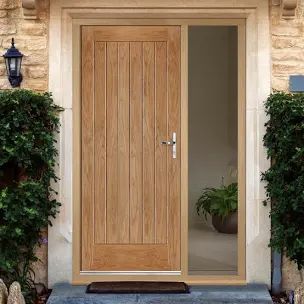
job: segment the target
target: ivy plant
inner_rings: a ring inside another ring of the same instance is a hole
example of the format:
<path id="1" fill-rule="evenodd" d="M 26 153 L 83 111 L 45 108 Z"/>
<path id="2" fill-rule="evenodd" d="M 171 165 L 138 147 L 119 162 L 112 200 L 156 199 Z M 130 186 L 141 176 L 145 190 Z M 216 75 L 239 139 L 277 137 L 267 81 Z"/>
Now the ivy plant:
<path id="1" fill-rule="evenodd" d="M 304 267 L 304 94 L 291 94 L 279 92 L 275 92 L 269 96 L 265 104 L 267 114 L 269 119 L 266 125 L 266 133 L 264 137 L 264 144 L 267 149 L 268 157 L 272 160 L 270 168 L 262 174 L 262 178 L 266 183 L 267 202 L 272 202 L 271 216 L 272 232 L 270 246 L 276 250 L 284 252 L 289 259 L 297 263 L 299 270 Z"/>
<path id="2" fill-rule="evenodd" d="M 20 283 L 28 303 L 34 302 L 34 274 L 31 267 L 32 263 L 38 260 L 35 253 L 42 237 L 42 230 L 51 224 L 51 218 L 56 218 L 60 204 L 55 198 L 56 192 L 51 186 L 52 181 L 57 182 L 57 177 L 54 170 L 57 155 L 56 142 L 56 135 L 59 131 L 60 122 L 58 113 L 62 109 L 54 104 L 51 94 L 47 93 L 40 94 L 27 90 L 9 90 L 0 92 L 0 276 L 9 284 L 16 279 Z"/>

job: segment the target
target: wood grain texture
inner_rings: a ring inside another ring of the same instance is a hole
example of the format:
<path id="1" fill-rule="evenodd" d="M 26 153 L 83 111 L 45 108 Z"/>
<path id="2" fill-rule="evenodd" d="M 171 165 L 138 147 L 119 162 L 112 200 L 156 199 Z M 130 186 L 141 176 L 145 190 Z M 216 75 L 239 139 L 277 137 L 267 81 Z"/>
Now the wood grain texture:
<path id="1" fill-rule="evenodd" d="M 82 135 L 82 139 L 81 143 L 82 147 L 81 159 L 82 167 L 82 198 L 81 196 L 82 205 L 82 268 L 90 268 L 93 261 L 92 243 L 94 242 L 93 237 L 93 229 L 94 225 L 92 221 L 94 217 L 94 189 L 92 181 L 92 177 L 94 176 L 94 156 L 93 119 L 94 111 L 93 107 L 94 95 L 94 47 L 93 34 L 91 31 L 84 29 L 82 43 L 83 43 L 82 64 L 82 72 L 87 75 L 82 82 L 82 110 L 81 115 Z"/>
<path id="2" fill-rule="evenodd" d="M 238 92 L 238 275 L 242 278 L 246 278 L 246 203 L 246 134 L 246 31 L 245 24 L 238 27 Z"/>
<path id="3" fill-rule="evenodd" d="M 169 33 L 167 27 L 161 26 L 124 26 L 123 30 L 116 26 L 103 26 L 103 30 L 101 32 L 100 27 L 96 27 L 92 26 L 91 28 L 94 33 L 94 39 L 97 41 L 124 41 L 128 42 L 133 41 L 152 41 L 150 42 L 169 40 Z"/>
<path id="4" fill-rule="evenodd" d="M 99 269 L 105 270 L 122 271 L 131 271 L 135 269 L 142 270 L 170 270 L 170 266 L 168 263 L 168 249 L 166 245 L 161 245 L 152 244 L 148 245 L 114 245 L 94 246 L 94 255 L 97 258 L 94 260 L 95 266 Z"/>
<path id="5" fill-rule="evenodd" d="M 73 284 L 79 285 L 88 284 L 94 281 L 119 281 L 123 280 L 134 281 L 140 280 L 147 281 L 182 281 L 192 285 L 211 284 L 234 285 L 246 285 L 245 260 L 245 254 L 241 253 L 239 264 L 240 270 L 239 275 L 199 276 L 189 276 L 187 269 L 188 249 L 187 242 L 188 234 L 187 221 L 188 205 L 187 194 L 188 190 L 187 179 L 187 154 L 187 143 L 188 139 L 187 128 L 187 109 L 188 105 L 187 82 L 187 42 L 186 29 L 188 25 L 215 26 L 221 25 L 228 26 L 237 26 L 242 32 L 239 41 L 239 48 L 245 49 L 245 24 L 248 13 L 243 12 L 223 13 L 210 13 L 200 12 L 196 4 L 194 10 L 189 13 L 189 8 L 184 9 L 180 7 L 177 13 L 171 14 L 162 14 L 157 3 L 155 5 L 153 16 L 158 16 L 159 19 L 148 19 L 152 14 L 137 13 L 132 16 L 116 2 L 117 9 L 115 14 L 109 14 L 108 10 L 99 15 L 98 19 L 90 18 L 93 11 L 81 16 L 91 19 L 74 19 L 73 35 L 73 88 L 73 204 Z M 83 100 L 85 83 L 90 83 L 84 77 L 91 77 L 83 69 L 84 64 L 83 57 L 85 37 L 81 38 L 86 32 L 84 24 L 90 24 L 99 29 L 101 24 L 114 26 L 137 25 L 143 25 L 150 26 L 155 24 L 179 25 L 186 30 L 182 33 L 182 61 L 181 65 L 182 71 L 182 107 L 181 116 L 183 123 L 181 137 L 181 146 L 183 150 L 182 172 L 183 180 L 181 190 L 183 197 L 182 202 L 182 230 L 183 234 L 182 247 L 183 254 L 182 275 L 146 275 L 142 276 L 109 274 L 81 274 L 81 270 L 88 270 L 88 255 L 83 255 L 87 260 L 82 263 L 82 253 L 85 251 L 83 247 L 84 242 L 83 238 L 84 234 L 80 224 L 84 219 L 82 196 L 83 181 L 82 154 L 81 148 L 83 140 L 81 138 L 82 122 L 81 109 Z M 243 70 L 239 78 L 239 86 L 241 110 L 240 114 L 245 116 L 246 88 Z M 241 221 L 241 229 L 245 232 L 245 178 L 239 185 L 243 188 L 241 196 L 239 217 Z M 243 232 L 238 241 L 239 249 L 245 253 L 245 235 Z M 239 66 L 246 71 L 246 57 L 240 53 L 239 60 Z M 241 151 L 243 155 L 242 159 L 245 159 L 245 127 L 240 135 L 243 136 Z M 241 168 L 245 173 L 245 163 L 241 163 Z M 169 6 L 176 7 L 173 1 Z M 138 19 L 139 16 L 147 19 Z"/>
<path id="6" fill-rule="evenodd" d="M 91 49 L 95 44 L 91 58 L 87 58 L 90 50 L 83 51 L 89 63 L 83 73 L 83 87 L 88 97 L 84 97 L 82 111 L 86 110 L 82 123 L 82 145 L 84 166 L 82 187 L 86 200 L 82 196 L 83 216 L 82 226 L 84 232 L 82 236 L 83 251 L 82 260 L 86 260 L 87 253 L 91 259 L 83 264 L 82 270 L 148 270 L 167 271 L 180 269 L 180 161 L 179 150 L 177 159 L 172 159 L 172 147 L 160 143 L 165 140 L 170 140 L 173 132 L 177 132 L 179 146 L 180 132 L 180 48 L 179 27 L 166 26 L 162 27 L 89 27 L 83 28 L 83 47 L 90 43 Z M 108 38 L 108 41 L 99 41 L 100 37 Z M 122 40 L 121 32 L 125 33 Z M 85 71 L 91 76 L 86 76 Z"/>
<path id="7" fill-rule="evenodd" d="M 155 95 L 155 125 L 156 136 L 155 141 L 155 177 L 156 175 L 155 184 L 155 237 L 156 243 L 167 243 L 168 219 L 167 221 L 168 212 L 167 189 L 168 185 L 167 164 L 168 159 L 167 158 L 170 153 L 161 143 L 164 140 L 171 137 L 168 133 L 168 99 L 167 90 L 168 92 L 167 83 L 167 42 L 155 42 Z"/>
<path id="8" fill-rule="evenodd" d="M 107 115 L 107 187 L 107 215 L 106 213 L 107 221 L 107 243 L 120 243 L 120 228 L 117 224 L 117 219 L 119 215 L 118 192 L 118 149 L 118 72 L 118 47 L 117 42 L 109 42 L 107 45 Z"/>
<path id="9" fill-rule="evenodd" d="M 143 182 L 143 116 L 143 102 L 142 104 L 143 96 L 142 88 L 143 80 L 143 63 L 142 48 L 143 50 L 142 42 L 130 42 L 130 223 L 132 223 L 132 229 L 130 229 L 130 243 L 143 243 L 143 192 L 142 188 Z"/>
<path id="10" fill-rule="evenodd" d="M 94 88 L 95 92 L 94 101 L 94 179 L 94 240 L 97 244 L 106 242 L 106 164 L 106 109 L 106 43 L 102 42 L 97 42 L 95 45 L 95 64 L 96 68 L 94 70 L 95 76 L 95 84 Z"/>
<path id="11" fill-rule="evenodd" d="M 170 225 L 168 225 L 168 236 L 170 240 L 169 249 L 170 264 L 176 269 L 180 269 L 180 229 L 176 229 L 176 227 L 180 227 L 180 164 L 181 159 L 180 154 L 180 144 L 177 144 L 177 155 L 175 160 L 169 156 L 168 159 L 168 178 L 170 185 L 168 189 L 169 201 L 169 206 L 168 211 L 170 219 Z M 168 130 L 169 134 L 176 132 L 177 143 L 180 143 L 180 96 L 180 29 L 176 27 L 170 27 L 170 38 L 168 41 L 168 46 L 170 54 L 168 58 L 168 110 L 170 114 L 170 117 L 168 125 Z"/>
<path id="12" fill-rule="evenodd" d="M 129 134 L 130 130 L 129 123 L 129 42 L 118 42 L 118 109 L 117 117 L 118 125 L 118 132 L 117 136 L 118 144 L 118 198 L 116 208 L 117 208 L 116 219 L 115 219 L 118 230 L 115 232 L 119 234 L 116 236 L 117 243 L 129 243 L 129 231 L 130 227 L 129 214 Z"/>
<path id="13" fill-rule="evenodd" d="M 182 277 L 188 277 L 188 250 L 189 246 L 188 237 L 189 228 L 188 219 L 189 198 L 188 193 L 188 25 L 182 25 L 181 28 L 181 265 Z"/>
<path id="14" fill-rule="evenodd" d="M 155 87 L 155 63 L 154 42 L 143 42 L 143 64 L 144 68 L 143 75 L 143 139 L 143 212 L 143 243 L 154 243 L 155 239 L 155 160 Z"/>

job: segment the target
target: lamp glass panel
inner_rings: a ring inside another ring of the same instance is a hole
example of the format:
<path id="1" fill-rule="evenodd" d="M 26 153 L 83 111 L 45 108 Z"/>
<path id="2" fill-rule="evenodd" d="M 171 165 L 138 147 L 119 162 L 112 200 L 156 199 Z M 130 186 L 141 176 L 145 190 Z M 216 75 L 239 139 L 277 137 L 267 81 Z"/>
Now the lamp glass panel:
<path id="1" fill-rule="evenodd" d="M 7 59 L 6 57 L 5 60 L 7 75 L 9 75 L 10 74 L 9 61 L 8 57 Z"/>
<path id="2" fill-rule="evenodd" d="M 17 58 L 10 58 L 9 61 L 9 66 L 10 74 L 12 75 L 16 75 L 17 71 Z"/>
<path id="3" fill-rule="evenodd" d="M 10 71 L 12 72 L 16 72 L 17 68 L 17 58 L 10 58 Z"/>
<path id="4" fill-rule="evenodd" d="M 19 76 L 20 74 L 21 67 L 22 57 L 18 57 L 17 59 L 16 70 L 16 75 Z"/>

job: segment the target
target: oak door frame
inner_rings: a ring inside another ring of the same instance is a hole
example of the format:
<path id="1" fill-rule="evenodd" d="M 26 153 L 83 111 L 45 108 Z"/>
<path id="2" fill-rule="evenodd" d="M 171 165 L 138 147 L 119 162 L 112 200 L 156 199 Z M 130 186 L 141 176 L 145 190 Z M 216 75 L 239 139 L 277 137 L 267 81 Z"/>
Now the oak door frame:
<path id="1" fill-rule="evenodd" d="M 245 38 L 246 20 L 243 16 L 238 19 L 216 19 L 188 18 L 182 19 L 176 18 L 162 19 L 77 19 L 73 20 L 72 32 L 73 46 L 73 241 L 72 284 L 85 284 L 95 281 L 145 280 L 150 281 L 182 281 L 192 284 L 230 284 L 239 285 L 246 284 L 246 191 L 245 187 L 246 183 L 245 153 L 246 145 L 246 62 L 246 42 Z M 176 25 L 181 27 L 181 275 L 155 272 L 111 272 L 100 274 L 100 272 L 81 272 L 81 265 L 81 182 L 81 63 L 81 27 L 87 25 Z M 239 186 L 238 205 L 239 209 L 238 216 L 239 223 L 238 240 L 238 275 L 188 275 L 188 268 L 188 29 L 189 25 L 216 26 L 238 26 L 238 32 L 238 182 Z"/>

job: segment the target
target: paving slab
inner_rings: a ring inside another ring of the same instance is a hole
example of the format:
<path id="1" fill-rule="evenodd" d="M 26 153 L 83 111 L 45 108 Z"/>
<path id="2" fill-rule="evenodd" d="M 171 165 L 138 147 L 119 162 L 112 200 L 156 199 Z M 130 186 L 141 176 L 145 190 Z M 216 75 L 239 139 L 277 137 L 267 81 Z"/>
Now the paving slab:
<path id="1" fill-rule="evenodd" d="M 161 303 L 171 304 L 236 304 L 240 303 L 245 304 L 269 304 L 273 303 L 266 285 L 249 284 L 244 286 L 190 286 L 190 294 L 116 294 L 85 294 L 86 286 L 73 286 L 64 283 L 62 284 L 58 284 L 53 287 L 53 291 L 47 303 L 50 304 L 131 304 L 163 304 Z"/>

